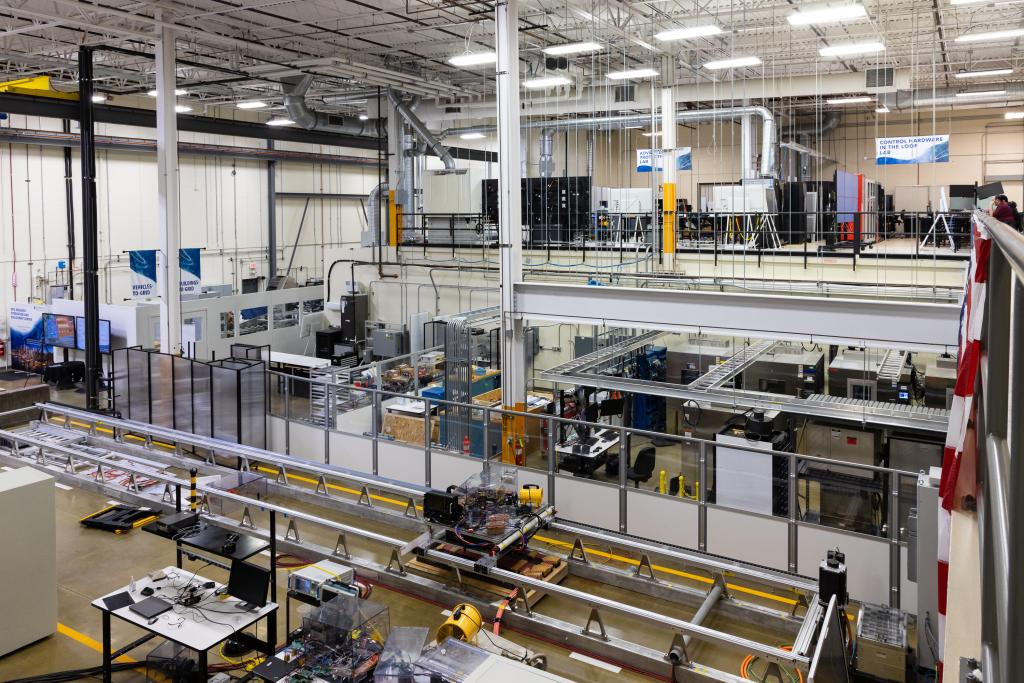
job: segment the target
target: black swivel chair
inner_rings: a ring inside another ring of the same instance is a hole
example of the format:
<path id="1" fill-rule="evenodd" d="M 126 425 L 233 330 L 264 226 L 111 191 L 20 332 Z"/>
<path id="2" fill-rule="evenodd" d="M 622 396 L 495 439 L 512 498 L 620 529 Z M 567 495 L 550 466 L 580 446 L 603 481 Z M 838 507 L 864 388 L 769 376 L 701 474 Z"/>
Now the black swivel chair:
<path id="1" fill-rule="evenodd" d="M 655 459 L 656 449 L 653 447 L 646 447 L 639 450 L 633 464 L 627 468 L 626 478 L 634 482 L 635 488 L 639 488 L 639 483 L 648 481 L 652 476 L 655 466 Z"/>

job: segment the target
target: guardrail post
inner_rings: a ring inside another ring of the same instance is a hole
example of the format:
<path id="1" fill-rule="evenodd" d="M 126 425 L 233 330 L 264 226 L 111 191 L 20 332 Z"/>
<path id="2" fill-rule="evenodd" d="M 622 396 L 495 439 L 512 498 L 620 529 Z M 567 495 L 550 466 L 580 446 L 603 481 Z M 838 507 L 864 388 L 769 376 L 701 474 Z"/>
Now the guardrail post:
<path id="1" fill-rule="evenodd" d="M 372 405 L 371 411 L 372 415 L 372 473 L 377 476 L 379 472 L 379 455 L 378 451 L 379 445 L 379 426 L 381 406 L 379 389 L 371 389 Z"/>
<path id="2" fill-rule="evenodd" d="M 285 454 L 290 454 L 290 424 L 291 420 L 290 401 L 291 385 L 292 377 L 288 376 L 285 382 L 285 391 L 284 395 L 285 409 L 285 441 L 284 450 Z"/>
<path id="3" fill-rule="evenodd" d="M 329 437 L 330 429 L 330 407 L 333 403 L 332 393 L 334 388 L 332 384 L 325 382 L 325 404 L 323 412 L 324 464 L 330 464 L 330 441 Z M 307 386 L 310 396 L 312 395 L 311 381 L 307 381 Z"/>
<path id="4" fill-rule="evenodd" d="M 790 572 L 797 573 L 797 545 L 798 541 L 797 508 L 798 479 L 797 474 L 797 457 L 795 453 L 789 455 L 788 480 L 787 484 L 788 490 L 788 568 Z"/>
<path id="5" fill-rule="evenodd" d="M 490 409 L 484 406 L 483 411 L 482 457 L 483 461 L 482 466 L 482 470 L 486 475 L 490 470 Z M 513 444 L 513 452 L 516 450 Z M 504 415 L 501 416 L 504 420 Z"/>
<path id="6" fill-rule="evenodd" d="M 627 485 L 627 474 L 630 451 L 630 444 L 629 433 L 625 427 L 620 427 L 619 465 L 618 472 L 619 500 L 619 531 L 625 533 L 627 529 L 627 517 L 628 505 L 627 498 L 628 494 Z"/>
<path id="7" fill-rule="evenodd" d="M 549 505 L 555 505 L 555 490 L 556 474 L 558 469 L 557 458 L 557 453 L 555 449 L 556 439 L 556 422 L 553 416 L 548 416 L 547 420 L 548 426 L 547 453 L 548 477 L 547 476 L 548 488 L 547 500 Z"/>
<path id="8" fill-rule="evenodd" d="M 698 546 L 701 551 L 707 551 L 707 480 L 708 466 L 706 454 L 706 443 L 701 441 L 699 451 L 699 459 L 698 463 L 700 480 L 698 489 Z"/>
<path id="9" fill-rule="evenodd" d="M 429 488 L 432 484 L 431 471 L 432 467 L 431 456 L 432 456 L 431 447 L 432 443 L 431 414 L 430 400 L 426 398 L 423 399 L 424 411 L 424 453 L 425 475 L 424 483 Z"/>
<path id="10" fill-rule="evenodd" d="M 900 475 L 895 472 L 890 472 L 888 476 L 890 484 L 890 489 L 888 534 L 890 543 L 890 565 L 889 569 L 890 597 L 889 602 L 891 607 L 900 608 L 901 560 L 899 513 Z"/>

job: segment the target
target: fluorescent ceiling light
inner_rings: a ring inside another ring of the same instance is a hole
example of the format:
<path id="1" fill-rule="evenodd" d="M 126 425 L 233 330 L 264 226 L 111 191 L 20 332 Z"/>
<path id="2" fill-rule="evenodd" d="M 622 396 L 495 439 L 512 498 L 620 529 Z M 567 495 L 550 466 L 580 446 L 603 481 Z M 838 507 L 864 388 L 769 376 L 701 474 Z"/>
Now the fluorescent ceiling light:
<path id="1" fill-rule="evenodd" d="M 820 7 L 793 12 L 787 16 L 787 20 L 791 25 L 800 26 L 823 24 L 854 20 L 865 17 L 867 13 L 864 7 L 859 4 L 851 4 L 828 7 Z"/>
<path id="2" fill-rule="evenodd" d="M 573 80 L 565 76 L 551 76 L 531 79 L 523 81 L 522 85 L 527 88 L 532 89 L 541 89 L 571 84 Z"/>
<path id="3" fill-rule="evenodd" d="M 854 96 L 851 97 L 827 99 L 826 104 L 850 104 L 870 102 L 874 99 L 867 96 Z"/>
<path id="4" fill-rule="evenodd" d="M 1009 111 L 1004 114 L 1004 118 L 1008 120 L 1020 120 L 1024 119 L 1024 111 Z"/>
<path id="5" fill-rule="evenodd" d="M 496 52 L 482 52 L 478 53 L 465 53 L 448 58 L 448 63 L 454 66 L 467 67 L 496 63 L 497 57 Z"/>
<path id="6" fill-rule="evenodd" d="M 975 91 L 960 92 L 955 94 L 956 97 L 961 97 L 965 98 L 974 97 L 1001 96 L 1006 94 L 1006 89 L 999 89 L 997 90 Z"/>
<path id="7" fill-rule="evenodd" d="M 252 109 L 257 109 L 266 107 L 268 105 L 264 102 L 260 101 L 247 101 L 237 103 L 236 107 L 243 110 Z"/>
<path id="8" fill-rule="evenodd" d="M 700 26 L 684 27 L 662 31 L 654 35 L 655 39 L 661 41 L 669 41 L 690 39 L 694 38 L 717 35 L 722 33 L 722 29 L 716 25 L 702 25 Z"/>
<path id="9" fill-rule="evenodd" d="M 645 137 L 657 137 L 663 135 L 661 134 L 663 133 L 655 131 L 657 132 L 646 132 L 641 134 Z"/>
<path id="10" fill-rule="evenodd" d="M 657 70 L 649 68 L 628 70 L 607 73 L 607 78 L 614 80 L 618 80 L 646 78 L 652 78 L 658 76 L 659 72 Z"/>
<path id="11" fill-rule="evenodd" d="M 1014 29 L 990 32 L 976 33 L 962 35 L 955 37 L 954 42 L 966 42 L 995 41 L 1015 38 L 1024 36 L 1024 29 Z"/>
<path id="12" fill-rule="evenodd" d="M 887 106 L 883 106 L 876 108 L 875 112 L 881 114 L 891 113 Z"/>
<path id="13" fill-rule="evenodd" d="M 865 43 L 859 43 L 836 45 L 820 48 L 819 53 L 822 57 L 855 55 L 860 54 L 875 53 L 885 50 L 885 46 L 881 43 L 877 42 L 867 42 Z"/>
<path id="14" fill-rule="evenodd" d="M 105 94 L 95 94 L 91 96 L 91 101 L 95 103 L 100 103 L 105 102 L 108 98 Z"/>
<path id="15" fill-rule="evenodd" d="M 175 96 L 183 96 L 187 94 L 187 91 L 182 89 L 175 89 Z M 147 95 L 151 97 L 157 97 L 158 93 L 158 89 L 153 89 L 148 91 Z"/>
<path id="16" fill-rule="evenodd" d="M 186 113 L 192 111 L 192 107 L 185 105 L 176 105 L 174 110 L 178 113 Z"/>
<path id="17" fill-rule="evenodd" d="M 972 71 L 961 71 L 955 74 L 955 78 L 962 79 L 988 77 L 992 76 L 1007 75 L 1013 73 L 1013 69 L 1009 68 L 998 68 L 1000 69 L 995 69 Z"/>
<path id="18" fill-rule="evenodd" d="M 727 69 L 732 68 L 748 66 L 756 66 L 761 64 L 760 58 L 755 56 L 750 56 L 721 60 L 711 61 L 704 64 L 704 68 L 711 70 Z"/>
<path id="19" fill-rule="evenodd" d="M 294 125 L 294 122 L 292 120 L 285 118 L 275 118 L 267 121 L 265 125 L 274 126 L 285 126 Z"/>
<path id="20" fill-rule="evenodd" d="M 460 139 L 467 140 L 476 140 L 486 138 L 485 134 L 477 132 L 470 132 L 468 133 L 464 133 L 460 135 Z"/>
<path id="21" fill-rule="evenodd" d="M 361 121 L 365 121 L 369 119 L 368 115 L 366 114 L 359 114 L 357 118 Z"/>
<path id="22" fill-rule="evenodd" d="M 566 55 L 589 52 L 595 52 L 604 49 L 602 44 L 595 42 L 581 42 L 577 43 L 572 43 L 549 46 L 543 49 L 543 53 L 551 55 Z"/>

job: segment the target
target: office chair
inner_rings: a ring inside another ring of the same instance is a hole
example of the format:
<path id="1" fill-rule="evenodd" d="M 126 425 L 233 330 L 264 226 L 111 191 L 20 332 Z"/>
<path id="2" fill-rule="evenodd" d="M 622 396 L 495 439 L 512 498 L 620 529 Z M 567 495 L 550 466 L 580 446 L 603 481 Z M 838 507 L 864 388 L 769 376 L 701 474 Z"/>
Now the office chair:
<path id="1" fill-rule="evenodd" d="M 637 454 L 634 464 L 628 467 L 626 476 L 629 480 L 634 482 L 635 488 L 639 488 L 639 483 L 648 481 L 652 476 L 655 466 L 655 459 L 656 449 L 653 447 L 646 447 L 641 449 Z"/>
<path id="2" fill-rule="evenodd" d="M 673 497 L 679 496 L 679 484 L 680 486 L 679 475 L 669 478 L 669 487 L 668 494 Z"/>
<path id="3" fill-rule="evenodd" d="M 605 465 L 605 473 L 608 477 L 617 478 L 619 474 L 620 463 L 622 456 L 621 454 L 617 454 L 609 457 Z M 627 453 L 626 462 L 626 467 L 629 468 L 629 459 Z"/>

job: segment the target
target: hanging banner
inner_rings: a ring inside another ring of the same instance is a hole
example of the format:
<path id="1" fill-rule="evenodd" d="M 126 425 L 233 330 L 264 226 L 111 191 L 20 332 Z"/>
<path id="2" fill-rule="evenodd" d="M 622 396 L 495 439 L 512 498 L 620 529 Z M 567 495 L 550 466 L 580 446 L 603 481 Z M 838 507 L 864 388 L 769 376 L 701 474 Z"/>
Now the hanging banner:
<path id="1" fill-rule="evenodd" d="M 31 304 L 14 303 L 9 305 L 8 314 L 10 341 L 10 368 L 41 374 L 52 358 L 44 344 L 43 313 L 48 309 L 44 306 Z"/>
<path id="2" fill-rule="evenodd" d="M 641 173 L 645 173 L 655 171 L 662 171 L 664 166 L 664 154 L 665 150 L 659 149 L 637 149 L 637 157 L 636 172 Z M 676 171 L 688 171 L 692 170 L 692 147 L 675 148 L 677 153 L 676 160 Z"/>
<path id="3" fill-rule="evenodd" d="M 949 135 L 934 135 L 932 136 L 916 136 L 881 138 L 876 138 L 876 165 L 920 164 L 925 163 L 949 163 Z"/>
<path id="4" fill-rule="evenodd" d="M 201 291 L 201 257 L 199 248 L 183 248 L 179 250 L 179 259 L 180 277 L 179 290 L 181 294 L 199 294 Z"/>
<path id="5" fill-rule="evenodd" d="M 157 273 L 156 250 L 133 250 L 129 252 L 131 278 L 132 298 L 154 298 L 156 294 L 156 283 Z"/>

